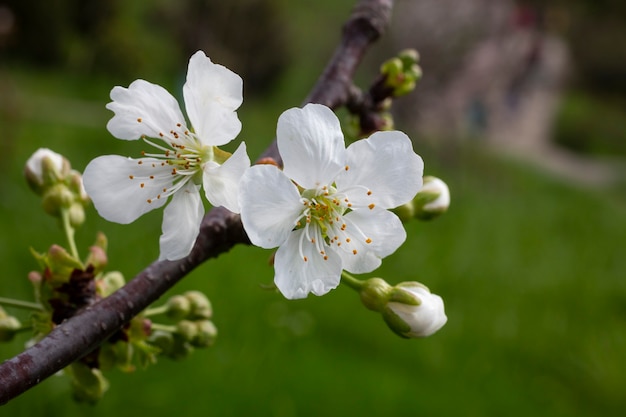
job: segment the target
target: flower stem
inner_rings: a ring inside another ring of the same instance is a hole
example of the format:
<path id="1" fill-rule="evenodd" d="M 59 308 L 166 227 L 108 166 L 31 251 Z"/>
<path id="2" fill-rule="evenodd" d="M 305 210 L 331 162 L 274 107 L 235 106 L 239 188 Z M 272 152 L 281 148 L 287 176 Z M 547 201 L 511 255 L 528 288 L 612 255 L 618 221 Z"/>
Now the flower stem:
<path id="1" fill-rule="evenodd" d="M 355 290 L 360 291 L 364 285 L 364 281 L 362 281 L 356 278 L 350 274 L 344 271 L 342 271 L 341 283 L 345 284 L 346 285 Z"/>
<path id="2" fill-rule="evenodd" d="M 61 208 L 61 218 L 63 226 L 64 231 L 69 245 L 71 255 L 78 260 L 79 258 L 74 236 L 75 229 L 70 225 L 69 209 L 65 208 Z"/>
<path id="3" fill-rule="evenodd" d="M 19 300 L 8 298 L 0 297 L 0 305 L 15 307 L 24 309 L 37 310 L 44 310 L 43 306 L 37 303 L 35 303 Z"/>
<path id="4" fill-rule="evenodd" d="M 144 310 L 145 311 L 141 314 L 145 317 L 148 317 L 166 313 L 169 309 L 170 308 L 166 305 L 162 305 L 164 306 L 155 307 Z"/>
<path id="5" fill-rule="evenodd" d="M 154 330 L 159 330 L 171 333 L 176 333 L 177 331 L 177 327 L 172 325 L 168 325 L 156 323 L 152 322 L 154 323 L 151 323 L 151 329 Z"/>

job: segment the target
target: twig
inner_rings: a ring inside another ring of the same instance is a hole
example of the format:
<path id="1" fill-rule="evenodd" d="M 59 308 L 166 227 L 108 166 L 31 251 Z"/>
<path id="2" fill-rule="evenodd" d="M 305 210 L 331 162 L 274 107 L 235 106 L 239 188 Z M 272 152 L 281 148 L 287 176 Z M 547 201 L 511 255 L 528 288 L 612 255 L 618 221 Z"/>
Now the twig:
<path id="1" fill-rule="evenodd" d="M 153 263 L 117 292 L 86 308 L 56 327 L 42 340 L 22 353 L 0 365 L 0 404 L 4 404 L 58 371 L 87 354 L 101 344 L 133 317 L 146 308 L 192 270 L 206 260 L 228 251 L 237 243 L 249 243 L 239 217 L 220 206 L 211 210 L 204 218 L 196 244 L 189 256 L 178 261 L 163 261 Z M 367 47 L 381 35 L 389 22 L 393 0 L 361 0 L 356 6 L 344 27 L 341 41 L 325 70 L 305 102 L 315 102 L 336 108 L 346 103 L 354 74 Z M 280 163 L 281 159 L 274 141 L 261 157 L 272 158 Z"/>

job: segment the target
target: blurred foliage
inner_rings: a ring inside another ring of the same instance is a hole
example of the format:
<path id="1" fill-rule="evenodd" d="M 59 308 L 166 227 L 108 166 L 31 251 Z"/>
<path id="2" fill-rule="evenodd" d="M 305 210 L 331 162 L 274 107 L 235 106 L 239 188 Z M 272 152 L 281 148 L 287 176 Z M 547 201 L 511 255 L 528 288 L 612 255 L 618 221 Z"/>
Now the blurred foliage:
<path id="1" fill-rule="evenodd" d="M 626 131 L 624 123 L 626 119 L 626 99 L 619 100 L 615 98 L 598 97 L 585 92 L 569 92 L 564 98 L 555 122 L 553 139 L 555 143 L 581 153 L 597 155 L 619 155 L 626 156 Z"/>
<path id="2" fill-rule="evenodd" d="M 122 77 L 133 77 L 138 73 L 150 75 L 156 70 L 162 75 L 177 76 L 180 69 L 179 63 L 199 49 L 209 51 L 212 59 L 229 67 L 247 79 L 246 88 L 252 91 L 267 89 L 275 82 L 289 60 L 289 52 L 285 34 L 285 21 L 278 0 L 241 0 L 228 2 L 205 0 L 144 0 L 131 2 L 91 0 L 58 0 L 47 2 L 32 0 L 3 0 L 14 15 L 14 26 L 6 41 L 7 57 L 46 67 L 54 67 L 82 73 L 105 73 Z"/>

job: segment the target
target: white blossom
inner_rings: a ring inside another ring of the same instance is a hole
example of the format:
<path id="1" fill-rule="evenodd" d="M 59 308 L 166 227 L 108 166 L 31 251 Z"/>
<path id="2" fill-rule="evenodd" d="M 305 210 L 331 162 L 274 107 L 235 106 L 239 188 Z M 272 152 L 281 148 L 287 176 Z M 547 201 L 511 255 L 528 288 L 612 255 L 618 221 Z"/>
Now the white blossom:
<path id="1" fill-rule="evenodd" d="M 162 87 L 140 79 L 132 82 L 128 88 L 114 87 L 111 92 L 112 102 L 105 106 L 116 114 L 107 124 L 108 131 L 118 139 L 133 140 L 142 139 L 154 148 L 154 152 L 144 152 L 142 158 L 135 159 L 114 155 L 101 156 L 91 161 L 84 171 L 84 185 L 100 215 L 110 221 L 126 224 L 132 222 L 145 213 L 163 206 L 171 199 L 164 212 L 160 242 L 160 259 L 174 260 L 186 256 L 191 250 L 197 237 L 204 212 L 200 191 L 202 187 L 207 200 L 214 206 L 222 206 L 234 212 L 239 212 L 238 197 L 238 184 L 242 174 L 250 165 L 243 142 L 232 156 L 216 147 L 229 142 L 239 134 L 242 127 L 235 110 L 242 104 L 242 79 L 232 71 L 211 61 L 201 50 L 190 58 L 183 94 L 186 110 L 190 124 L 187 123 L 176 99 Z"/>
<path id="2" fill-rule="evenodd" d="M 259 165 L 251 167 L 242 178 L 240 196 L 242 222 L 252 243 L 263 248 L 278 248 L 275 258 L 275 284 L 285 297 L 292 299 L 305 297 L 311 292 L 317 295 L 325 294 L 339 284 L 342 270 L 357 273 L 371 272 L 381 264 L 381 259 L 394 252 L 405 240 L 406 234 L 398 217 L 387 210 L 411 200 L 422 186 L 423 161 L 413 150 L 411 141 L 404 133 L 396 131 L 379 132 L 346 148 L 338 119 L 329 108 L 316 104 L 310 104 L 301 109 L 295 108 L 285 111 L 278 120 L 277 133 L 277 144 L 284 163 L 284 171 L 272 165 Z"/>

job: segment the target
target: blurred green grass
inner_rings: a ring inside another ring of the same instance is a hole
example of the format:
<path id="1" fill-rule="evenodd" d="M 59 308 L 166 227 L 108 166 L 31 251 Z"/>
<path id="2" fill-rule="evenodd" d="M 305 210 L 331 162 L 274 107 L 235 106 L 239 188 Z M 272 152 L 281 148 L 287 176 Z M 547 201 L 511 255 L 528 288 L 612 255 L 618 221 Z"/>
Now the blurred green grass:
<path id="1" fill-rule="evenodd" d="M 425 158 L 426 172 L 446 179 L 453 193 L 450 213 L 432 222 L 407 224 L 409 240 L 373 274 L 394 282 L 420 280 L 445 299 L 449 322 L 439 333 L 429 339 L 405 341 L 392 334 L 377 315 L 364 309 L 350 289 L 339 288 L 326 296 L 291 302 L 260 287 L 272 281 L 268 250 L 240 246 L 195 270 L 172 290 L 200 289 L 212 299 L 220 335 L 216 346 L 180 362 L 161 360 L 156 366 L 130 374 L 110 372 L 111 389 L 96 407 L 72 403 L 66 379 L 53 377 L 1 408 L 1 416 L 133 416 L 143 413 L 155 416 L 183 415 L 258 416 L 376 415 L 477 416 L 620 416 L 626 407 L 623 393 L 626 386 L 626 289 L 625 274 L 626 198 L 614 190 L 592 190 L 559 181 L 521 163 L 489 153 L 474 145 L 436 147 L 415 137 L 415 150 Z M 89 78 L 17 67 L 3 69 L 15 93 L 0 115 L 4 161 L 0 166 L 0 259 L 4 268 L 0 284 L 0 296 L 31 297 L 26 274 L 37 266 L 28 251 L 31 246 L 40 251 L 63 239 L 52 219 L 43 216 L 38 199 L 28 190 L 21 174 L 24 161 L 39 147 L 49 147 L 69 157 L 76 169 L 82 170 L 91 158 L 107 152 L 136 156 L 142 145 L 112 139 L 104 127 L 111 114 L 104 109 L 111 86 L 129 81 Z M 335 40 L 329 35 L 298 39 L 303 51 L 270 97 L 247 99 L 239 112 L 244 128 L 239 138 L 246 141 L 253 160 L 273 138 L 277 116 L 286 108 L 299 103 L 313 83 Z M 90 208 L 87 225 L 76 236 L 84 252 L 98 230 L 106 231 L 110 244 L 110 265 L 130 278 L 158 256 L 161 212 L 150 213 L 127 227 L 105 222 Z M 294 37 L 311 19 L 312 7 L 302 6 L 292 22 Z M 0 346 L 0 359 L 8 358 L 20 351 L 25 338 Z M 337 27 L 350 3 L 336 2 L 344 12 L 335 14 Z M 178 93 L 176 80 L 156 80 Z"/>

